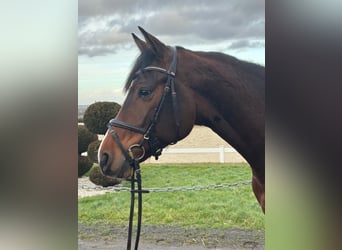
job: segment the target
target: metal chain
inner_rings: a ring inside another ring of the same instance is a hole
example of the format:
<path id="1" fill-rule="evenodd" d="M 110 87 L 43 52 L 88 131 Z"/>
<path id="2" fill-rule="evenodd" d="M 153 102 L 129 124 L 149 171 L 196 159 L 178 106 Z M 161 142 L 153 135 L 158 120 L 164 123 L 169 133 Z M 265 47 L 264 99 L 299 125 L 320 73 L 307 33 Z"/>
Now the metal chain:
<path id="1" fill-rule="evenodd" d="M 220 189 L 224 189 L 251 184 L 251 181 L 241 181 L 243 182 L 230 183 L 216 184 L 212 184 L 205 186 L 201 186 L 185 187 L 187 186 L 179 187 L 175 187 L 153 188 L 144 188 L 144 190 L 148 190 L 150 192 L 174 192 L 178 191 L 179 192 L 194 191 L 211 190 Z M 84 185 L 80 188 L 87 190 L 103 190 L 119 192 L 121 191 L 126 192 L 126 191 L 130 193 L 131 189 L 127 187 L 118 186 L 104 187 L 97 186 L 95 187 L 91 187 Z"/>

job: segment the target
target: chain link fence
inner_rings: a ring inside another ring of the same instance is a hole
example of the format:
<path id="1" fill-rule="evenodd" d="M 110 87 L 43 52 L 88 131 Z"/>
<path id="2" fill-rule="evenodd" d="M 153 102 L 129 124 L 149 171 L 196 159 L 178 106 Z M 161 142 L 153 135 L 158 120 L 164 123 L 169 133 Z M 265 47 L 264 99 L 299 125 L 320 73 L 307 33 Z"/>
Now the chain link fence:
<path id="1" fill-rule="evenodd" d="M 239 182 L 231 183 L 216 184 L 212 184 L 204 186 L 199 186 L 185 187 L 187 186 L 179 187 L 174 187 L 152 188 L 144 188 L 142 189 L 147 190 L 150 192 L 179 192 L 194 191 L 211 190 L 222 189 L 226 189 L 234 187 L 242 186 L 251 184 L 251 181 L 243 181 Z M 121 186 L 114 186 L 108 187 L 94 186 L 82 185 L 78 188 L 80 188 L 84 190 L 101 190 L 111 192 L 109 191 L 116 192 L 130 192 L 131 190 L 130 188 Z"/>

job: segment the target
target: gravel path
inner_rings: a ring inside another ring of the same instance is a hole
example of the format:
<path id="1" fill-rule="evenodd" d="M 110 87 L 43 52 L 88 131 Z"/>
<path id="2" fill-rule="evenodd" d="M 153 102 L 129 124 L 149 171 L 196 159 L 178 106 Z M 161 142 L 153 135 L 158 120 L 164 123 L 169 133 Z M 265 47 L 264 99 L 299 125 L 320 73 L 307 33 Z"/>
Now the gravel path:
<path id="1" fill-rule="evenodd" d="M 90 181 L 88 177 L 81 177 L 83 178 L 78 178 L 78 198 L 103 194 L 110 192 L 111 187 L 105 188 L 96 185 Z"/>

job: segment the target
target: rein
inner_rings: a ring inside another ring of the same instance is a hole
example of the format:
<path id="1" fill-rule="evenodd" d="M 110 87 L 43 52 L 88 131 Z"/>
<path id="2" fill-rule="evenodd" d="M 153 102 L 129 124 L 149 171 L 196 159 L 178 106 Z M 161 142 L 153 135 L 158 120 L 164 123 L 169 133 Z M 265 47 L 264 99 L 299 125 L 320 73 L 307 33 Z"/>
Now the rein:
<path id="1" fill-rule="evenodd" d="M 129 224 L 128 232 L 127 245 L 127 250 L 131 250 L 132 234 L 134 211 L 135 195 L 137 192 L 138 196 L 138 210 L 137 229 L 136 236 L 135 245 L 134 249 L 137 250 L 138 248 L 140 236 L 141 227 L 142 213 L 142 193 L 149 193 L 149 191 L 147 190 L 142 190 L 142 185 L 140 167 L 138 160 L 134 162 L 133 174 L 131 178 L 131 203 L 130 207 Z M 135 184 L 137 181 L 137 189 L 135 189 Z"/>
<path id="2" fill-rule="evenodd" d="M 127 250 L 131 250 L 132 233 L 134 212 L 135 194 L 138 193 L 138 209 L 137 228 L 135 244 L 135 250 L 138 249 L 141 228 L 142 210 L 142 193 L 149 193 L 149 190 L 142 190 L 142 184 L 140 166 L 139 164 L 145 155 L 145 149 L 143 145 L 145 141 L 147 141 L 152 155 L 157 159 L 161 155 L 163 147 L 155 133 L 154 129 L 158 121 L 159 116 L 167 95 L 171 92 L 172 104 L 175 118 L 176 132 L 176 140 L 171 144 L 175 144 L 179 138 L 179 131 L 180 123 L 179 119 L 177 99 L 174 80 L 176 75 L 177 59 L 177 52 L 175 47 L 172 47 L 173 55 L 171 64 L 168 70 L 153 66 L 146 67 L 137 73 L 149 71 L 155 71 L 167 75 L 167 80 L 165 84 L 164 90 L 152 119 L 147 129 L 140 128 L 122 121 L 116 119 L 112 119 L 109 121 L 108 128 L 114 140 L 120 149 L 126 160 L 133 170 L 133 173 L 131 179 L 131 202 L 129 219 L 129 223 L 127 245 Z M 143 135 L 142 141 L 138 144 L 133 144 L 126 150 L 117 134 L 113 128 L 113 127 L 117 127 L 129 130 Z M 141 148 L 142 152 L 139 157 L 135 157 L 132 148 Z M 135 189 L 135 183 L 137 183 L 137 189 Z"/>

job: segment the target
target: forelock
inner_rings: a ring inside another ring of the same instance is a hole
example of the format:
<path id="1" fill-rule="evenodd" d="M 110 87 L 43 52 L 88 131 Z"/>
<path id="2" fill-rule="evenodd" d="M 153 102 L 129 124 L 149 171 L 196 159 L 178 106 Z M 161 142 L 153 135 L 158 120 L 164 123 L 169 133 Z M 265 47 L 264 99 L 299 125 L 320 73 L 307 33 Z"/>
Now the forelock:
<path id="1" fill-rule="evenodd" d="M 151 64 L 155 58 L 155 55 L 152 50 L 148 49 L 146 50 L 145 50 L 140 54 L 136 60 L 132 69 L 131 72 L 130 72 L 125 84 L 124 91 L 127 92 L 130 86 L 132 81 L 135 77 L 135 74 L 140 70 L 150 65 L 152 65 Z"/>

